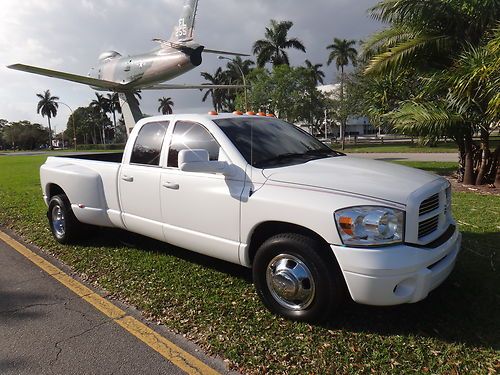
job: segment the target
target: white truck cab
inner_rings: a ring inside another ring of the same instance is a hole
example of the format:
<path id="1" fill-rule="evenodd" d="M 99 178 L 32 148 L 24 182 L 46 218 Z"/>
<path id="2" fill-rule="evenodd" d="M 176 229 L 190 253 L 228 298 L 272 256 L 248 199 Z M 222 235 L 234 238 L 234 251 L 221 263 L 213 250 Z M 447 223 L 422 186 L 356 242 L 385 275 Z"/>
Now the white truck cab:
<path id="1" fill-rule="evenodd" d="M 77 239 L 82 224 L 121 228 L 200 253 L 252 268 L 255 286 L 263 302 L 271 311 L 295 320 L 314 321 L 326 319 L 348 294 L 356 302 L 373 305 L 392 305 L 419 301 L 446 279 L 453 267 L 460 248 L 461 236 L 451 215 L 451 189 L 447 179 L 423 171 L 387 163 L 349 157 L 332 150 L 299 128 L 273 117 L 235 114 L 186 115 L 156 116 L 141 120 L 134 128 L 123 153 L 72 157 L 49 157 L 41 169 L 41 183 L 52 233 L 59 242 L 65 243 Z"/>

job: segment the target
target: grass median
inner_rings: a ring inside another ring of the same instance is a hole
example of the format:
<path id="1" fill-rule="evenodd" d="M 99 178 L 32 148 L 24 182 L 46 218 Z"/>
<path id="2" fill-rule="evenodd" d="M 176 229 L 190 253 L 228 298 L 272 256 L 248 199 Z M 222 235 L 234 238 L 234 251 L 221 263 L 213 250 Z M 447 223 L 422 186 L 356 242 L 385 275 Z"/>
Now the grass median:
<path id="1" fill-rule="evenodd" d="M 46 156 L 0 156 L 0 223 L 10 227 L 26 239 L 58 257 L 89 281 L 108 291 L 111 295 L 138 307 L 147 316 L 192 339 L 213 354 L 218 354 L 246 373 L 407 373 L 494 373 L 500 369 L 500 303 L 498 293 L 500 265 L 498 246 L 500 242 L 500 197 L 470 193 L 454 193 L 453 209 L 464 236 L 462 250 L 455 270 L 447 281 L 425 300 L 417 304 L 392 307 L 370 307 L 349 303 L 324 325 L 312 325 L 288 321 L 271 315 L 260 303 L 252 285 L 250 272 L 243 268 L 118 230 L 98 230 L 76 246 L 63 246 L 53 240 L 48 227 L 39 184 L 38 170 Z M 442 172 L 453 167 L 450 163 L 428 164 L 420 161 L 416 166 Z"/>

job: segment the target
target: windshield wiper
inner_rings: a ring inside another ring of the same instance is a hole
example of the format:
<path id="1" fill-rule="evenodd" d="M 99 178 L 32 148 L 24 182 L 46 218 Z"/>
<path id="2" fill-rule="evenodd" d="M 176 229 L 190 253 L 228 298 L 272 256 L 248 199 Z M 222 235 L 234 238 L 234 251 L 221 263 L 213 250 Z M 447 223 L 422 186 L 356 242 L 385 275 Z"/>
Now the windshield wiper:
<path id="1" fill-rule="evenodd" d="M 345 155 L 341 153 L 331 149 L 313 149 L 306 151 L 307 156 L 308 155 L 327 156 L 338 156 Z"/>
<path id="2" fill-rule="evenodd" d="M 267 159 L 261 160 L 260 160 L 253 166 L 259 167 L 271 163 L 271 164 L 280 162 L 285 160 L 297 158 L 302 158 L 305 156 L 309 156 L 305 153 L 284 153 Z"/>

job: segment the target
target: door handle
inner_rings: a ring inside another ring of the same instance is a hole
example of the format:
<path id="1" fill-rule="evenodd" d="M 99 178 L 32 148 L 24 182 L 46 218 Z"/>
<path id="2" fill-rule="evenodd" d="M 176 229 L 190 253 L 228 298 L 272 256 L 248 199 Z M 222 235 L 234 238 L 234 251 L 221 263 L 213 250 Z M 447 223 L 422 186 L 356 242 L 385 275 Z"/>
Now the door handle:
<path id="1" fill-rule="evenodd" d="M 133 182 L 134 180 L 133 176 L 131 176 L 124 175 L 122 176 L 122 180 L 123 180 L 127 182 Z"/>
<path id="2" fill-rule="evenodd" d="M 162 184 L 163 186 L 164 187 L 169 189 L 178 190 L 179 188 L 179 184 L 174 183 L 170 182 L 166 182 Z"/>

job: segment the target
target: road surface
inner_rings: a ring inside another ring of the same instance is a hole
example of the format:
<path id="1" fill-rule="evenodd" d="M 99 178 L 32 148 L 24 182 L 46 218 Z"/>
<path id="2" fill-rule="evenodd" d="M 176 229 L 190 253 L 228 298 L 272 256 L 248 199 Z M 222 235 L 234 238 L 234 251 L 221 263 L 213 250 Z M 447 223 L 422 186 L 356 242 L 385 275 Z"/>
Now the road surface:
<path id="1" fill-rule="evenodd" d="M 4 375 L 11 374 L 166 374 L 205 373 L 216 368 L 215 373 L 227 373 L 223 361 L 205 357 L 195 345 L 182 338 L 176 336 L 161 327 L 154 327 L 154 331 L 167 338 L 169 347 L 173 354 L 168 359 L 155 348 L 157 336 L 149 346 L 137 331 L 127 330 L 119 321 L 125 321 L 133 327 L 133 320 L 142 325 L 138 312 L 127 306 L 120 305 L 113 311 L 121 311 L 121 316 L 114 317 L 100 311 L 88 302 L 91 298 L 103 300 L 100 296 L 69 276 L 65 266 L 53 259 L 48 257 L 35 248 L 20 246 L 21 250 L 0 231 L 0 373 Z M 179 356 L 183 362 L 182 350 L 197 358 L 193 360 L 188 357 L 185 363 L 194 364 L 194 371 L 182 371 L 179 366 Z M 87 292 L 82 296 L 69 289 L 63 277 L 73 281 L 68 284 Z M 46 272 L 54 263 L 58 269 L 54 272 Z M 180 348 L 181 356 L 177 353 L 175 348 Z M 111 306 L 117 305 L 104 301 Z"/>

